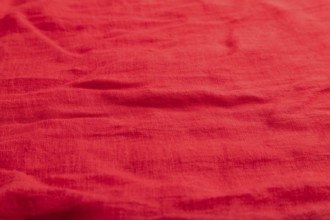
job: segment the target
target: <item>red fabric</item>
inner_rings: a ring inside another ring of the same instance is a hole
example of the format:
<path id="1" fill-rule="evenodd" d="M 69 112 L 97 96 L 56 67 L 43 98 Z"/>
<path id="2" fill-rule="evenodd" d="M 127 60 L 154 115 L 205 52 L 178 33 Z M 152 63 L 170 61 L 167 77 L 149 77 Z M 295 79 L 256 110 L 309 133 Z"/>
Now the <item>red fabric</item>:
<path id="1" fill-rule="evenodd" d="M 330 220 L 330 215 L 330 17 L 330 2 L 326 0 L 126 0 L 0 0 L 0 220 L 77 220 L 164 219 L 278 220 Z"/>

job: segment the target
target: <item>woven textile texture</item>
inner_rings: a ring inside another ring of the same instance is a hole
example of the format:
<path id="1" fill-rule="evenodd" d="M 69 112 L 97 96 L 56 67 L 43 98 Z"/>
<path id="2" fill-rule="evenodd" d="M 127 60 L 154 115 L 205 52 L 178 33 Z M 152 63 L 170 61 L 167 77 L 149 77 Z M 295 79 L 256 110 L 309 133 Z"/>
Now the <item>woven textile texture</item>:
<path id="1" fill-rule="evenodd" d="M 330 220 L 330 0 L 0 0 L 0 220 L 241 220 Z"/>

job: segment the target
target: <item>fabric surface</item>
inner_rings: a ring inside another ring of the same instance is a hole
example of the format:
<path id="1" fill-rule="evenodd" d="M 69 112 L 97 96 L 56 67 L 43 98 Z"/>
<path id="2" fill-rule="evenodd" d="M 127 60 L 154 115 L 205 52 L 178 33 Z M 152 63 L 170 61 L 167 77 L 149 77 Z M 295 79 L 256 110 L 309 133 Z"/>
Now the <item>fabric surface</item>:
<path id="1" fill-rule="evenodd" d="M 143 219 L 166 220 L 210 219 L 231 220 L 330 220 L 330 0 L 56 0 L 0 0 L 0 220 L 110 220 Z"/>

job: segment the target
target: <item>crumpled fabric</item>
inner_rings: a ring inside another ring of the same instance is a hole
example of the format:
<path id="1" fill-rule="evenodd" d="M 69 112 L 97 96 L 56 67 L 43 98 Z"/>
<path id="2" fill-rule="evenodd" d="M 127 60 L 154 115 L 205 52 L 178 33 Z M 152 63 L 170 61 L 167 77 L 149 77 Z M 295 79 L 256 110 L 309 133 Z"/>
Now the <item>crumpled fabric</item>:
<path id="1" fill-rule="evenodd" d="M 0 220 L 122 220 L 141 219 L 164 220 L 262 220 L 330 220 L 330 1 L 324 0 L 98 0 L 0 0 Z"/>

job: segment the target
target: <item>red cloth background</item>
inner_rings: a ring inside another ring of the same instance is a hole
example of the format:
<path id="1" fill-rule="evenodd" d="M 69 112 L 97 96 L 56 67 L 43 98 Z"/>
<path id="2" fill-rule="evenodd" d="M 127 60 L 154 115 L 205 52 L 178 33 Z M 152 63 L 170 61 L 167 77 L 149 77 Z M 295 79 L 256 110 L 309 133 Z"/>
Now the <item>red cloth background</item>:
<path id="1" fill-rule="evenodd" d="M 70 220 L 171 219 L 270 220 L 275 219 L 330 220 L 330 215 L 330 49 L 330 2 L 325 0 L 94 0 L 0 0 L 0 220 Z"/>

